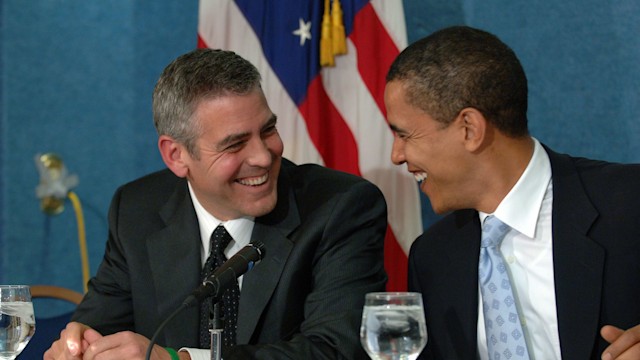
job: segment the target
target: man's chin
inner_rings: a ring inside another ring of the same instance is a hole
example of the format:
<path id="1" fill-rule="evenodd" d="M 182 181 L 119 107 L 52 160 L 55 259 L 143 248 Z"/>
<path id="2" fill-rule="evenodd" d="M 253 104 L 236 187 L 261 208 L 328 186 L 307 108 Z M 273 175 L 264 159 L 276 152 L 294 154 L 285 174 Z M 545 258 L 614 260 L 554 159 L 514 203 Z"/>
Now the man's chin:
<path id="1" fill-rule="evenodd" d="M 260 217 L 266 215 L 272 211 L 276 207 L 277 199 L 277 193 L 274 192 L 274 194 L 266 198 L 261 199 L 253 202 L 249 204 L 245 210 L 246 215 L 256 217 Z"/>

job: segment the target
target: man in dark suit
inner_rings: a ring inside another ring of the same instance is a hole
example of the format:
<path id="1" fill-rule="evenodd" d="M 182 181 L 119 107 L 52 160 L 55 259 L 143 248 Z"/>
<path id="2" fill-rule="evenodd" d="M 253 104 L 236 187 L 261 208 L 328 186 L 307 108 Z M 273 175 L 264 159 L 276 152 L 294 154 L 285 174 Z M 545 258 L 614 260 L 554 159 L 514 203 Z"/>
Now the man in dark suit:
<path id="1" fill-rule="evenodd" d="M 409 289 L 423 294 L 429 339 L 420 359 L 514 359 L 519 358 L 554 359 L 640 359 L 640 209 L 640 166 L 615 164 L 557 154 L 529 135 L 527 124 L 527 80 L 520 63 L 511 49 L 490 33 L 467 27 L 452 27 L 437 32 L 411 45 L 400 54 L 389 70 L 385 98 L 389 122 L 395 136 L 391 158 L 395 164 L 404 164 L 414 174 L 436 213 L 447 214 L 413 243 L 409 260 Z M 511 302 L 496 301 L 481 305 L 497 288 L 484 287 L 486 272 L 480 272 L 481 238 L 484 246 L 492 246 L 481 231 L 490 217 L 500 219 L 503 239 L 497 254 L 501 257 L 493 271 L 505 273 L 504 289 L 513 288 Z M 520 323 L 521 331 L 499 333 L 504 321 L 490 321 L 484 313 L 509 306 L 512 324 Z M 512 339 L 525 341 L 518 351 L 502 350 Z"/>
<path id="2" fill-rule="evenodd" d="M 232 52 L 215 50 L 196 50 L 178 58 L 164 70 L 154 92 L 154 120 L 159 134 L 158 147 L 168 169 L 141 178 L 119 188 L 113 199 L 109 215 L 109 236 L 104 259 L 71 323 L 45 355 L 45 359 L 140 359 L 144 357 L 151 336 L 158 327 L 200 283 L 202 267 L 209 255 L 209 239 L 214 229 L 223 226 L 233 239 L 224 252 L 228 258 L 249 242 L 262 241 L 265 249 L 263 259 L 241 278 L 237 322 L 225 317 L 224 334 L 231 328 L 236 334 L 231 343 L 223 348 L 223 359 L 366 359 L 358 334 L 365 293 L 384 290 L 386 276 L 383 267 L 383 241 L 386 228 L 386 206 L 381 193 L 375 186 L 361 178 L 313 165 L 296 165 L 282 158 L 283 146 L 276 128 L 276 116 L 271 112 L 260 86 L 260 76 L 254 66 Z M 151 353 L 153 359 L 209 359 L 207 320 L 201 317 L 201 309 L 194 306 L 166 325 Z M 206 337 L 200 338 L 203 325 Z"/>

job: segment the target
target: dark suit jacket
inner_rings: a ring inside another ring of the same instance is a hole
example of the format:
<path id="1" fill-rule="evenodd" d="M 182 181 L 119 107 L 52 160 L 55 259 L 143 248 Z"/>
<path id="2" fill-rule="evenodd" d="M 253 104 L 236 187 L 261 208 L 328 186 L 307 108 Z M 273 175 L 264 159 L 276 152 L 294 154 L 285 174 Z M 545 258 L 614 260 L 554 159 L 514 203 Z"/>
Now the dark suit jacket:
<path id="1" fill-rule="evenodd" d="M 313 165 L 297 166 L 283 159 L 278 186 L 278 204 L 270 214 L 256 219 L 251 239 L 263 241 L 266 251 L 264 258 L 244 276 L 239 308 L 237 345 L 231 352 L 223 354 L 225 360 L 240 359 L 367 359 L 358 339 L 365 292 L 384 291 L 386 276 L 383 266 L 383 241 L 386 228 L 386 205 L 381 193 L 375 186 L 361 178 Z M 166 170 L 147 176 L 121 187 L 114 196 L 109 215 L 109 236 L 103 261 L 96 275 L 91 281 L 88 293 L 74 315 L 74 320 L 90 325 L 105 335 L 129 329 L 150 338 L 161 322 L 168 317 L 199 284 L 201 264 L 201 240 L 196 216 L 186 182 Z M 199 311 L 197 306 L 188 309 L 168 324 L 158 342 L 162 346 L 181 347 L 198 347 Z"/>
<path id="2" fill-rule="evenodd" d="M 555 288 L 562 359 L 600 359 L 601 353 L 608 344 L 598 335 L 602 325 L 611 324 L 625 329 L 640 324 L 640 166 L 615 164 L 561 155 L 546 149 L 551 161 L 553 189 L 552 227 Z M 423 293 L 429 339 L 420 359 L 477 359 L 478 265 L 481 233 L 478 213 L 473 210 L 463 210 L 447 215 L 417 239 L 410 252 L 409 269 L 409 289 Z"/>

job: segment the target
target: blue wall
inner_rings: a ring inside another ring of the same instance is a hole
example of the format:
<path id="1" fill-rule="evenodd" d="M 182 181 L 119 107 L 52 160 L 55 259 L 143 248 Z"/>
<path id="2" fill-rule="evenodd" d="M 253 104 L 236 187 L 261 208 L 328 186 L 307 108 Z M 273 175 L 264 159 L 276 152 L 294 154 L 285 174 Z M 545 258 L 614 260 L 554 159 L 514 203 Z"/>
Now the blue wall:
<path id="1" fill-rule="evenodd" d="M 585 0 L 545 1 L 513 1 L 505 0 L 483 1 L 416 1 L 405 1 L 409 40 L 413 41 L 442 27 L 454 24 L 466 24 L 493 32 L 512 47 L 521 60 L 529 80 L 529 121 L 532 134 L 557 150 L 583 156 L 623 162 L 640 162 L 640 115 L 640 43 L 637 38 L 640 33 L 640 2 L 631 0 L 614 1 Z"/>
<path id="2" fill-rule="evenodd" d="M 83 205 L 92 275 L 101 260 L 107 235 L 106 217 L 110 198 L 118 185 L 163 166 L 157 150 L 150 105 L 153 86 L 164 66 L 177 56 L 194 48 L 197 43 L 197 2 L 167 1 L 86 1 L 4 0 L 0 6 L 1 22 L 2 84 L 0 157 L 0 283 L 50 283 L 83 290 L 75 213 L 69 202 L 62 214 L 52 217 L 41 213 L 34 191 L 40 179 L 33 160 L 36 153 L 51 152 L 61 155 L 70 172 L 78 174 L 81 183 L 74 189 Z"/>
<path id="3" fill-rule="evenodd" d="M 106 215 L 111 195 L 118 185 L 163 166 L 156 148 L 150 108 L 152 88 L 160 72 L 170 60 L 196 46 L 197 20 L 197 1 L 147 0 L 84 1 L 3 0 L 0 8 L 0 283 L 51 283 L 82 290 L 75 217 L 70 204 L 62 214 L 52 217 L 43 214 L 35 197 L 35 188 L 39 181 L 33 158 L 38 152 L 54 152 L 61 155 L 70 171 L 79 175 L 80 185 L 74 190 L 81 199 L 84 209 L 92 274 L 100 263 L 107 234 Z M 498 35 L 513 48 L 520 57 L 530 82 L 530 127 L 532 134 L 556 150 L 584 156 L 622 162 L 640 162 L 640 120 L 640 45 L 637 39 L 640 32 L 640 3 L 634 0 L 621 0 L 614 3 L 591 0 L 494 1 L 404 0 L 409 40 L 414 41 L 444 26 L 464 24 L 482 28 Z M 424 211 L 425 225 L 434 218 L 427 204 Z"/>

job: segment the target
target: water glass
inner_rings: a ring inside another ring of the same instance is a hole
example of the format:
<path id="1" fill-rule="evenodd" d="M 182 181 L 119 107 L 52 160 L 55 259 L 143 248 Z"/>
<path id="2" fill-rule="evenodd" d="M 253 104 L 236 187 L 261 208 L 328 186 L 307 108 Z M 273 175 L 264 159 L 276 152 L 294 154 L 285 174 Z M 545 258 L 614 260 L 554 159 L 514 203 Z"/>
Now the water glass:
<path id="1" fill-rule="evenodd" d="M 35 333 L 35 322 L 33 306 L 29 286 L 23 285 L 0 285 L 0 360 L 13 360 L 20 354 Z"/>
<path id="2" fill-rule="evenodd" d="M 361 343 L 372 360 L 412 360 L 416 359 L 426 344 L 427 340 L 427 333 L 421 293 L 401 292 L 379 292 L 366 294 L 360 333 Z"/>

